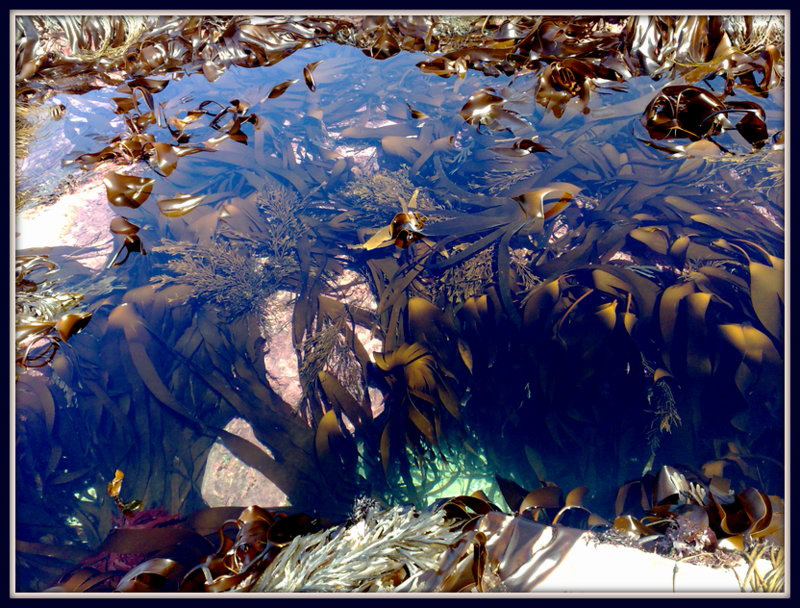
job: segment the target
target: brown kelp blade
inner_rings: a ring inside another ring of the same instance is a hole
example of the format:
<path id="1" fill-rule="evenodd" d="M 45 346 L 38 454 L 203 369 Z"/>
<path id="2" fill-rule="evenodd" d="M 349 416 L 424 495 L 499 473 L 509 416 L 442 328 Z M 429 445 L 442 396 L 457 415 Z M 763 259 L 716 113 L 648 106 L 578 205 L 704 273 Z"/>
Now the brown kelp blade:
<path id="1" fill-rule="evenodd" d="M 310 63 L 305 66 L 303 70 L 304 79 L 310 91 L 315 92 L 316 90 L 316 85 L 313 77 L 313 73 L 316 68 L 321 62 L 321 60 L 316 62 Z"/>
<path id="2" fill-rule="evenodd" d="M 58 332 L 62 340 L 66 341 L 75 334 L 87 326 L 92 317 L 91 313 L 83 312 L 85 313 L 70 313 L 61 317 L 56 323 L 55 328 Z"/>
<path id="3" fill-rule="evenodd" d="M 299 80 L 296 79 L 286 81 L 274 86 L 270 91 L 267 96 L 267 98 L 272 99 L 279 97 L 287 90 L 290 86 Z"/>
<path id="4" fill-rule="evenodd" d="M 124 206 L 136 209 L 143 204 L 147 199 L 152 191 L 155 179 L 127 175 L 111 172 L 104 179 L 104 183 L 107 190 L 107 196 L 110 203 L 115 206 Z"/>
<path id="5" fill-rule="evenodd" d="M 171 198 L 159 200 L 157 203 L 160 211 L 167 217 L 179 217 L 185 215 L 204 203 L 206 199 L 206 195 L 196 195 L 182 194 Z"/>

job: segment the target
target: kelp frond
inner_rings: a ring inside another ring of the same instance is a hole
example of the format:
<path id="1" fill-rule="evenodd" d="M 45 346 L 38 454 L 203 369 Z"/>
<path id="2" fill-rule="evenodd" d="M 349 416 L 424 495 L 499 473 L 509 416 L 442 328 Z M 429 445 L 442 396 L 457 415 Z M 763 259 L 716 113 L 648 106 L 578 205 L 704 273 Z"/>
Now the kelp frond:
<path id="1" fill-rule="evenodd" d="M 784 547 L 775 546 L 765 540 L 755 544 L 751 551 L 741 552 L 749 566 L 744 578 L 739 580 L 742 591 L 780 593 L 784 591 L 785 585 L 785 551 Z M 768 559 L 771 567 L 766 574 L 762 574 L 759 568 L 759 562 Z"/>
<path id="2" fill-rule="evenodd" d="M 45 256 L 17 256 L 15 266 L 16 283 L 15 307 L 16 363 L 26 367 L 37 367 L 47 364 L 52 358 L 61 342 L 85 325 L 91 315 L 84 313 L 67 313 L 77 307 L 83 299 L 84 294 L 57 290 L 58 281 L 49 277 L 58 267 Z M 43 270 L 45 274 L 40 276 L 38 273 Z"/>
<path id="3" fill-rule="evenodd" d="M 50 51 L 60 50 L 64 55 L 80 61 L 92 61 L 114 59 L 122 57 L 130 47 L 136 44 L 153 25 L 153 18 L 138 16 L 62 15 L 64 16 L 44 16 L 35 20 L 41 31 L 41 43 Z"/>

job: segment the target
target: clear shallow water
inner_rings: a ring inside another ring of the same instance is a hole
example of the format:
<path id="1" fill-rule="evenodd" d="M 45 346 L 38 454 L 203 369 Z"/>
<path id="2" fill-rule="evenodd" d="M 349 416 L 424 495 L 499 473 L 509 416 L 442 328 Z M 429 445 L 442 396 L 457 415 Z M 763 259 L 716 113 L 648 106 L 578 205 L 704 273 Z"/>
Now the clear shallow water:
<path id="1" fill-rule="evenodd" d="M 570 110 L 559 120 L 534 101 L 535 74 L 491 77 L 469 70 L 463 79 L 425 74 L 416 67 L 427 55 L 403 53 L 379 62 L 350 47 L 329 44 L 299 51 L 270 68 L 230 68 L 212 84 L 199 74 L 174 80 L 152 97 L 168 119 L 202 107 L 215 112 L 237 101 L 258 122 L 241 124 L 247 144 L 227 139 L 208 151 L 182 157 L 167 177 L 141 165 L 133 172 L 155 182 L 139 208 L 115 207 L 138 231 L 146 255 L 133 251 L 123 265 L 78 273 L 68 263 L 69 246 L 51 251 L 60 290 L 85 292 L 80 308 L 94 315 L 84 330 L 70 338 L 44 373 L 52 388 L 26 377 L 18 412 L 17 535 L 31 542 L 99 544 L 110 528 L 116 507 L 105 492 L 116 468 L 125 470 L 124 496 L 183 515 L 204 507 L 199 490 L 205 459 L 219 429 L 234 416 L 246 417 L 271 453 L 266 459 L 244 445 L 238 453 L 272 478 L 297 508 L 341 517 L 359 494 L 375 494 L 385 500 L 429 502 L 448 468 L 456 477 L 472 474 L 494 502 L 501 501 L 494 475 L 511 478 L 530 490 L 546 479 L 565 489 L 589 486 L 588 507 L 610 518 L 618 486 L 666 463 L 694 468 L 728 456 L 726 476 L 782 495 L 783 374 L 779 335 L 758 351 L 738 353 L 724 332 L 756 327 L 767 336 L 759 297 L 773 297 L 769 287 L 752 289 L 747 270 L 783 254 L 781 158 L 769 147 L 756 152 L 733 131 L 717 138 L 741 158 L 680 159 L 639 142 L 649 136 L 639 121 L 646 104 L 664 84 L 643 76 L 625 82 L 627 91 L 595 90 L 586 115 Z M 278 288 L 297 293 L 292 331 L 307 394 L 302 404 L 286 403 L 270 390 L 262 361 L 265 303 Z M 101 91 L 79 97 L 57 96 L 68 108 L 57 153 L 42 160 L 100 151 L 122 128 L 109 99 L 118 93 Z M 401 212 L 415 190 L 426 222 L 412 247 L 357 248 Z M 387 355 L 415 342 L 428 348 L 425 373 L 400 357 L 367 363 L 346 328 L 358 325 L 374 328 Z M 368 284 L 379 313 L 326 308 L 345 267 Z M 460 114 L 472 95 L 489 88 L 504 99 L 504 111 L 478 128 Z M 545 211 L 571 190 L 568 206 L 539 224 L 515 198 L 548 187 Z M 756 101 L 766 109 L 770 137 L 782 129 L 782 89 L 761 100 L 737 90 L 737 99 Z M 207 198 L 185 216 L 169 217 L 157 203 L 195 194 Z M 207 115 L 191 124 L 189 146 L 220 136 Z M 695 280 L 691 299 L 662 307 L 665 289 Z M 367 385 L 381 390 L 384 410 L 372 420 L 373 404 L 363 400 Z M 423 258 L 428 266 L 413 282 L 394 272 Z M 512 145 L 527 139 L 548 150 L 517 156 Z M 697 246 L 683 258 L 670 249 L 687 234 Z M 145 128 L 159 142 L 176 142 L 167 129 L 154 124 Z M 52 410 L 31 407 L 42 389 L 52 393 Z M 351 400 L 322 382 L 319 371 L 334 375 Z M 317 61 L 314 92 L 304 83 L 303 68 Z M 274 86 L 298 78 L 280 97 L 267 98 Z M 411 298 L 425 298 L 442 311 L 438 316 Z M 323 333 L 342 347 L 321 349 Z M 434 450 L 430 435 L 439 435 L 444 458 Z M 322 413 L 332 409 L 339 417 L 338 429 Z M 448 259 L 429 252 L 433 245 L 449 251 Z M 666 252 L 649 236 L 664 233 Z M 473 254 L 455 265 L 451 259 L 465 250 Z M 669 377 L 659 383 L 653 373 L 668 368 Z M 721 238 L 745 250 L 715 246 Z M 611 266 L 633 274 L 604 275 Z M 173 277 L 156 290 L 159 276 Z M 423 468 L 432 483 L 421 484 Z"/>

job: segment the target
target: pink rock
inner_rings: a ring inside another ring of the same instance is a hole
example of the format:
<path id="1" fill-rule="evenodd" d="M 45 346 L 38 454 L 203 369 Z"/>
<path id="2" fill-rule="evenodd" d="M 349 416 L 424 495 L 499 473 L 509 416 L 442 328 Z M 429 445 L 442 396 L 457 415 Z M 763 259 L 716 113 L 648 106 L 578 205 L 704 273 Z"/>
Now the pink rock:
<path id="1" fill-rule="evenodd" d="M 103 180 L 107 171 L 130 172 L 130 168 L 108 164 L 101 170 L 95 170 L 72 190 L 63 193 L 50 204 L 42 204 L 16 213 L 16 250 L 62 246 L 88 248 L 86 255 L 75 258 L 82 264 L 93 270 L 100 270 L 114 248 L 114 239 L 109 227 L 111 220 L 119 214 L 108 202 L 106 189 Z"/>
<path id="2" fill-rule="evenodd" d="M 243 463 L 218 441 L 212 447 L 207 460 L 201 488 L 201 494 L 208 505 L 212 507 L 223 506 L 240 506 L 245 507 L 255 505 L 263 507 L 272 507 L 288 505 L 287 497 L 277 486 L 257 470 Z M 251 441 L 269 453 L 268 449 L 255 438 L 252 428 L 247 421 L 241 418 L 235 418 L 224 428 L 229 432 Z"/>

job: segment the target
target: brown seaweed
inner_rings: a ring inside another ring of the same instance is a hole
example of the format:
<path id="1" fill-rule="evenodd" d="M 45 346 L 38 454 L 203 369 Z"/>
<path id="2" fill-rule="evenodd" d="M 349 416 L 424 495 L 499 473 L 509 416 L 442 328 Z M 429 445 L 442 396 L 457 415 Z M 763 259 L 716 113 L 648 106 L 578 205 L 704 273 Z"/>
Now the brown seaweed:
<path id="1" fill-rule="evenodd" d="M 97 70 L 99 86 L 125 74 L 114 101 L 127 131 L 102 150 L 77 158 L 87 167 L 103 160 L 148 161 L 160 179 L 112 172 L 105 177 L 109 201 L 138 215 L 113 219 L 110 230 L 125 239 L 111 265 L 129 279 L 136 264 L 121 266 L 131 252 L 145 252 L 139 229 L 152 227 L 185 243 L 148 242 L 148 248 L 171 257 L 153 285 L 108 293 L 87 312 L 19 326 L 25 336 L 57 330 L 75 349 L 36 353 L 28 359 L 52 362 L 43 380 L 24 373 L 18 382 L 19 477 L 32 480 L 17 504 L 37 541 L 73 511 L 80 525 L 54 527 L 56 542 L 102 545 L 114 506 L 105 496 L 75 498 L 81 484 L 101 487 L 117 468 L 128 472 L 131 495 L 174 512 L 198 499 L 194 485 L 216 437 L 308 510 L 342 513 L 358 492 L 389 492 L 402 484 L 414 496 L 411 468 L 444 455 L 447 442 L 482 451 L 492 465 L 514 461 L 514 477 L 528 486 L 548 479 L 593 485 L 610 471 L 618 483 L 679 454 L 696 461 L 717 440 L 715 459 L 703 467 L 707 480 L 688 482 L 665 470 L 622 493 L 619 530 L 699 549 L 744 542 L 745 536 L 779 537 L 782 505 L 776 494 L 757 491 L 779 448 L 759 454 L 780 424 L 785 307 L 782 188 L 750 187 L 734 173 L 783 146 L 764 104 L 734 98 L 734 92 L 762 97 L 782 84 L 781 49 L 732 40 L 717 17 L 640 17 L 611 19 L 512 16 L 475 19 L 458 27 L 434 17 L 368 17 L 358 28 L 346 19 L 305 17 L 155 17 L 152 31 L 137 31 L 130 20 L 67 18 L 47 34 L 44 19 L 21 19 L 17 50 L 18 99 L 34 99 L 45 80 L 69 91 L 96 86 L 78 76 L 92 54 L 108 52 Z M 227 101 L 178 106 L 158 102 L 170 74 L 202 72 L 211 83 L 232 66 L 268 66 L 322 40 L 348 41 L 378 60 L 410 50 L 432 54 L 407 76 L 415 85 L 431 74 L 452 78 L 438 98 L 410 104 L 368 83 L 376 102 L 355 111 L 353 91 L 325 104 L 323 83 L 346 63 L 310 63 L 302 73 L 308 89 L 288 89 L 301 77 Z M 530 519 L 587 528 L 596 523 L 581 485 L 564 497 L 554 484 L 530 490 L 520 485 L 508 506 L 524 515 L 509 523 L 485 497 L 458 497 L 446 506 L 474 531 L 427 581 L 437 590 L 499 589 L 525 559 L 524 542 L 543 532 Z M 124 575 L 118 590 L 176 590 L 187 571 L 190 588 L 243 589 L 284 543 L 314 528 L 307 517 L 282 517 L 255 509 L 233 514 L 238 538 L 220 531 L 218 552 L 194 552 L 191 558 L 151 556 Z M 258 304 L 279 285 L 297 292 L 291 336 L 304 372 L 301 414 L 280 398 L 265 378 Z M 575 125 L 565 107 L 602 105 L 604 90 L 643 74 L 698 83 L 714 74 L 725 77 L 725 92 L 672 83 L 636 100 L 639 109 L 611 108 Z M 385 202 L 355 178 L 354 161 L 333 149 L 326 138 L 335 125 L 345 139 L 373 147 L 384 170 Z M 367 275 L 378 301 L 375 313 L 340 302 L 332 279 L 346 267 Z M 537 85 L 518 97 L 512 86 L 458 92 L 469 71 L 530 77 Z M 163 548 L 189 533 L 116 534 L 105 548 Z M 284 130 L 263 107 L 283 108 L 301 94 L 316 101 Z M 221 430 L 233 414 L 249 419 L 270 453 Z M 104 576 L 84 568 L 59 581 L 60 588 L 99 589 Z M 620 145 L 614 136 L 629 119 L 639 121 L 654 141 Z M 45 35 L 67 40 L 74 57 L 37 55 L 36 40 Z M 355 335 L 356 324 L 374 330 L 385 342 L 373 361 Z M 383 415 L 372 418 L 367 386 L 380 387 L 386 400 Z M 520 97 L 544 105 L 546 119 L 522 115 Z M 662 525 L 626 511 L 627 500 L 669 521 Z M 743 139 L 754 154 L 734 159 L 726 136 Z M 22 272 L 17 293 L 34 291 L 38 283 Z M 369 126 L 370 113 L 400 122 L 380 127 Z M 350 370 L 326 364 L 331 347 Z M 554 560 L 573 537 L 559 531 Z M 724 416 L 711 415 L 710 399 L 725 401 Z M 594 443 L 609 458 L 595 461 L 585 446 Z M 736 470 L 752 485 L 724 481 Z M 489 540 L 496 534 L 512 544 L 505 551 Z M 463 276 L 471 279 L 469 290 L 449 285 Z M 100 352 L 101 370 L 89 364 Z"/>

